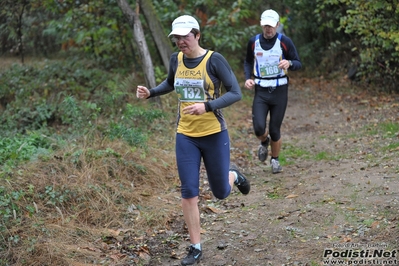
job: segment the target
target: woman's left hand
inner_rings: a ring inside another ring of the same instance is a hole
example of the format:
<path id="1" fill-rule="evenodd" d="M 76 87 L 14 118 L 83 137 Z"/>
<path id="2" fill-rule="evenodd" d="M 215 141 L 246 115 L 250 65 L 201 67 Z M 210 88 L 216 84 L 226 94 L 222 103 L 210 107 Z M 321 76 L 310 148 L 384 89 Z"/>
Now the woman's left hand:
<path id="1" fill-rule="evenodd" d="M 206 112 L 205 108 L 205 104 L 203 103 L 195 103 L 191 105 L 184 108 L 183 111 L 184 114 L 199 115 L 204 114 Z"/>

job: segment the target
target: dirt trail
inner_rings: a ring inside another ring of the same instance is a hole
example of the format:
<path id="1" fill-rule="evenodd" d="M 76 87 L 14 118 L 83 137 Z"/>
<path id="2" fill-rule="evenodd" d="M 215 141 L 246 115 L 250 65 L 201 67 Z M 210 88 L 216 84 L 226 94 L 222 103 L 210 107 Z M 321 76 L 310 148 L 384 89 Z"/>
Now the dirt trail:
<path id="1" fill-rule="evenodd" d="M 233 151 L 232 157 L 251 181 L 252 189 L 249 195 L 243 196 L 235 190 L 229 198 L 223 201 L 214 200 L 204 184 L 200 205 L 203 230 L 202 238 L 204 255 L 201 265 L 238 265 L 242 266 L 285 265 L 329 265 L 323 256 L 326 251 L 339 252 L 370 250 L 366 244 L 372 244 L 379 249 L 390 252 L 398 249 L 399 227 L 399 169 L 398 148 L 388 149 L 382 148 L 399 140 L 387 137 L 369 126 L 385 121 L 393 121 L 399 117 L 397 99 L 392 99 L 336 93 L 336 85 L 323 81 L 312 83 L 304 79 L 294 81 L 290 88 L 289 104 L 283 126 L 284 145 L 282 153 L 287 153 L 283 173 L 272 175 L 268 161 L 261 164 L 256 157 L 258 142 L 252 134 L 250 108 L 242 102 L 242 120 L 230 123 Z M 184 256 L 188 241 L 170 241 L 171 237 L 180 234 L 187 235 L 180 216 L 167 232 L 159 234 L 153 238 L 154 243 L 163 241 L 163 245 L 153 246 L 148 265 L 180 265 L 179 258 Z M 390 265 L 399 265 L 394 254 L 384 258 L 348 256 L 347 260 L 359 263 L 360 259 L 378 259 L 368 265 L 380 265 L 381 260 L 391 260 Z M 249 133 L 247 138 L 235 138 L 234 130 Z M 335 253 L 337 259 L 343 259 L 339 253 Z M 342 244 L 352 244 L 353 249 Z"/>

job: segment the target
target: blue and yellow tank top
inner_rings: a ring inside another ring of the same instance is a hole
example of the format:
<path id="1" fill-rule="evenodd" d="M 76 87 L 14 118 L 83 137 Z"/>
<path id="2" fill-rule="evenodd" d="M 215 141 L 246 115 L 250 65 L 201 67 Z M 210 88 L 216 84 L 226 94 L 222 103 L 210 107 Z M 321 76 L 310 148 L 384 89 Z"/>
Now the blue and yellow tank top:
<path id="1" fill-rule="evenodd" d="M 213 52 L 208 50 L 199 64 L 193 68 L 189 68 L 184 64 L 182 51 L 178 53 L 177 60 L 178 65 L 176 70 L 175 77 L 174 87 L 179 99 L 177 127 L 177 132 L 192 137 L 202 137 L 220 132 L 226 128 L 226 124 L 220 110 L 216 110 L 212 112 L 207 112 L 201 115 L 184 114 L 182 111 L 185 107 L 195 103 L 204 102 L 214 99 L 218 95 L 220 95 L 220 87 L 216 88 L 209 75 L 207 69 L 207 63 Z"/>

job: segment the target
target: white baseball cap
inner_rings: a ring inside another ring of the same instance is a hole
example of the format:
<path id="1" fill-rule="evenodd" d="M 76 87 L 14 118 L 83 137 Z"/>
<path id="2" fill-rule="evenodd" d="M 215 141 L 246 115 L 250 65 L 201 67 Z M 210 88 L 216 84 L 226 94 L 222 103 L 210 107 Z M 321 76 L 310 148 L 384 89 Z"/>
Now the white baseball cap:
<path id="1" fill-rule="evenodd" d="M 260 25 L 262 26 L 266 25 L 274 27 L 276 27 L 278 22 L 279 22 L 279 16 L 277 12 L 271 9 L 264 11 L 261 16 L 261 18 Z"/>
<path id="2" fill-rule="evenodd" d="M 174 35 L 186 36 L 193 28 L 199 30 L 200 30 L 199 24 L 197 20 L 193 17 L 188 15 L 184 15 L 175 19 L 172 24 L 172 32 L 167 36 Z"/>

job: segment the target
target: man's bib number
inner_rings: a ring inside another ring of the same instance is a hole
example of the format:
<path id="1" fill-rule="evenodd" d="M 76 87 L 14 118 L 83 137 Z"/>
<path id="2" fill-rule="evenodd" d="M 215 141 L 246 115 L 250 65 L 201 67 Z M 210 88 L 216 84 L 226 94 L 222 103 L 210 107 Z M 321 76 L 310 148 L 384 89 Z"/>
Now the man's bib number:
<path id="1" fill-rule="evenodd" d="M 260 67 L 260 72 L 262 77 L 274 76 L 280 73 L 281 70 L 278 67 L 278 65 L 263 65 L 261 66 Z"/>

